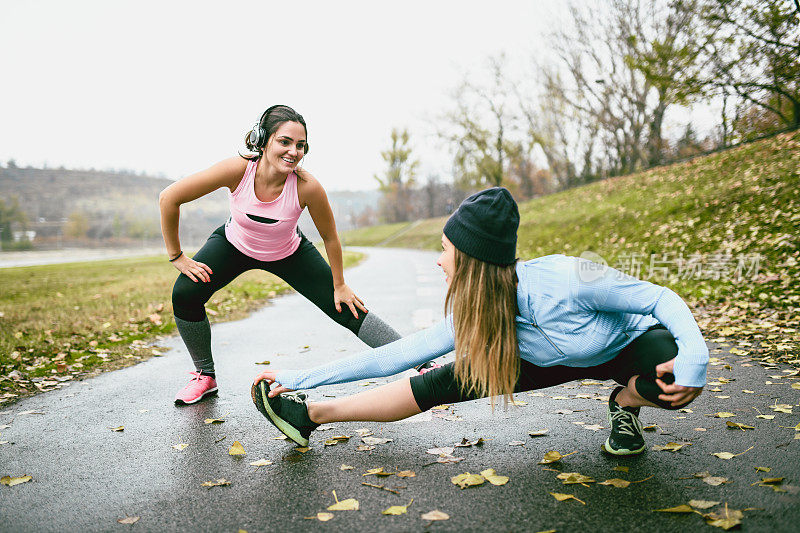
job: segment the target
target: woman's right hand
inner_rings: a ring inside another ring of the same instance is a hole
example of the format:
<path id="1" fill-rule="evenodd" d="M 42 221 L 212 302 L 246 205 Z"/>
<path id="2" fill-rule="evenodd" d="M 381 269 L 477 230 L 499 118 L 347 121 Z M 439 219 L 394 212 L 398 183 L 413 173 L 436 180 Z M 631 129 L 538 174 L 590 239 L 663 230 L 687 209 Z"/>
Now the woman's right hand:
<path id="1" fill-rule="evenodd" d="M 199 279 L 205 282 L 210 282 L 210 275 L 213 273 L 210 267 L 203 263 L 196 261 L 184 254 L 180 257 L 171 263 L 173 266 L 196 283 Z"/>

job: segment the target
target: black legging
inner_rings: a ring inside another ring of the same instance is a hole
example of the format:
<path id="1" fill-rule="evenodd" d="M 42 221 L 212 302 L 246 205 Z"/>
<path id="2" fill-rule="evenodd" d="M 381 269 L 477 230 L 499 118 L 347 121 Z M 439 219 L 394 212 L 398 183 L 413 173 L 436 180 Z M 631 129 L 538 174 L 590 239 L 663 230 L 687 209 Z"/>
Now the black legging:
<path id="1" fill-rule="evenodd" d="M 212 234 L 200 250 L 192 258 L 209 266 L 213 273 L 210 277 L 210 282 L 194 282 L 183 274 L 179 276 L 173 288 L 172 299 L 175 316 L 181 319 L 194 322 L 202 321 L 206 318 L 205 304 L 215 292 L 222 288 L 243 272 L 253 269 L 265 270 L 283 279 L 294 289 L 313 303 L 333 320 L 357 334 L 367 313 L 359 312 L 359 318 L 355 318 L 345 305 L 341 313 L 335 309 L 334 302 L 333 278 L 330 267 L 310 241 L 301 234 L 301 242 L 297 250 L 286 258 L 275 261 L 260 261 L 243 254 L 226 239 L 224 226 L 220 226 Z"/>
<path id="2" fill-rule="evenodd" d="M 655 325 L 638 337 L 626 347 L 613 359 L 601 365 L 585 368 L 561 366 L 540 367 L 521 359 L 520 374 L 514 392 L 519 392 L 550 387 L 575 380 L 584 379 L 614 380 L 621 385 L 627 385 L 631 377 L 637 374 L 636 389 L 639 395 L 651 402 L 665 409 L 678 409 L 689 403 L 675 407 L 657 397 L 663 392 L 655 382 L 656 376 L 655 367 L 675 357 L 678 350 L 673 336 L 662 325 Z M 479 399 L 476 395 L 463 393 L 454 373 L 454 362 L 411 378 L 411 387 L 416 401 L 421 410 L 425 411 L 436 405 Z M 660 379 L 666 383 L 671 383 L 675 380 L 673 374 L 667 374 Z"/>

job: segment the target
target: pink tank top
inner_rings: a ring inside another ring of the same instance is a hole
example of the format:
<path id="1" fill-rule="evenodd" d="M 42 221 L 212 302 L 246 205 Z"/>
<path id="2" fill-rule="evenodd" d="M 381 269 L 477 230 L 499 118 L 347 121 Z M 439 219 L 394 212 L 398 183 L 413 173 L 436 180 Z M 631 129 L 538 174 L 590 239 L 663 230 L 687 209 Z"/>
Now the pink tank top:
<path id="1" fill-rule="evenodd" d="M 256 197 L 254 183 L 258 160 L 253 160 L 248 163 L 244 174 L 237 188 L 229 194 L 231 216 L 225 226 L 225 236 L 233 246 L 246 255 L 261 261 L 275 261 L 287 257 L 296 251 L 302 241 L 296 226 L 302 210 L 299 204 L 297 185 L 298 178 L 295 172 L 289 173 L 280 196 L 271 202 L 263 202 Z"/>

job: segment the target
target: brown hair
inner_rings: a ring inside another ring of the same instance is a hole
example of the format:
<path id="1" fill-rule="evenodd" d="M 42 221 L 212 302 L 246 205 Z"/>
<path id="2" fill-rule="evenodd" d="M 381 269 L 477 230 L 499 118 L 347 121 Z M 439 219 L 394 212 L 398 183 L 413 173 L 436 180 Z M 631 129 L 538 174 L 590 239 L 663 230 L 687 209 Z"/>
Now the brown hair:
<path id="1" fill-rule="evenodd" d="M 514 264 L 502 266 L 475 259 L 455 248 L 454 272 L 445 301 L 445 313 L 452 313 L 455 332 L 455 374 L 463 392 L 484 396 L 504 395 L 504 405 L 513 398 L 512 394 L 518 378 L 520 365 L 515 320 L 517 305 L 516 287 L 518 281 Z M 494 409 L 494 397 L 490 402 Z"/>

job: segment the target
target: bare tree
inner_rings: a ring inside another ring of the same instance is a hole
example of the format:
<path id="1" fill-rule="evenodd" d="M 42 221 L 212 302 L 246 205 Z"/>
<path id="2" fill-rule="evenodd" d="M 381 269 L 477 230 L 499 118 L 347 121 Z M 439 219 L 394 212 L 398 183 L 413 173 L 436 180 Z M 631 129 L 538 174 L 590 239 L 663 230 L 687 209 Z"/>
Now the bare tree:
<path id="1" fill-rule="evenodd" d="M 399 130 L 395 128 L 391 133 L 391 144 L 390 148 L 380 153 L 388 166 L 383 176 L 374 176 L 380 185 L 380 189 L 384 194 L 381 209 L 382 218 L 387 222 L 399 222 L 409 220 L 411 215 L 411 190 L 415 183 L 416 169 L 419 162 L 411 158 L 410 136 L 407 129 Z"/>

